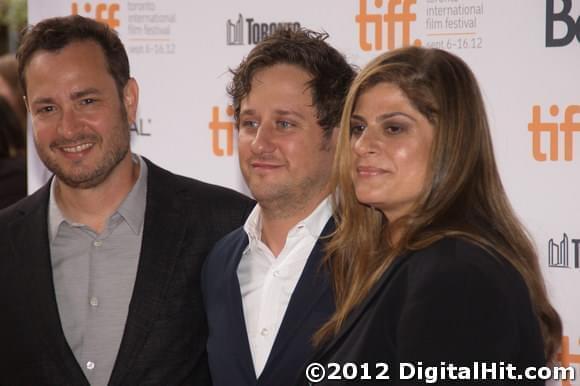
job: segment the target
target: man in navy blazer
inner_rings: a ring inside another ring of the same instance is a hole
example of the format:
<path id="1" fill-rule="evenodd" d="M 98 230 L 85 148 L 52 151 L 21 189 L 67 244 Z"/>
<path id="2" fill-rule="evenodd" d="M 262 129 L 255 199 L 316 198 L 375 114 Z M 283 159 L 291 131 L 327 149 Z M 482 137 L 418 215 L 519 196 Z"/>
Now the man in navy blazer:
<path id="1" fill-rule="evenodd" d="M 300 29 L 278 31 L 256 46 L 233 73 L 233 79 L 228 90 L 233 101 L 236 123 L 239 131 L 238 144 L 240 168 L 250 191 L 258 203 L 242 227 L 229 234 L 218 243 L 208 257 L 202 275 L 202 285 L 208 320 L 209 334 L 207 346 L 212 380 L 215 386 L 282 385 L 294 379 L 312 352 L 312 336 L 334 311 L 334 298 L 327 271 L 323 264 L 325 236 L 329 236 L 334 228 L 329 182 L 339 121 L 344 100 L 354 73 L 341 54 L 325 42 L 327 35 Z"/>
<path id="2" fill-rule="evenodd" d="M 29 197 L 0 212 L 0 385 L 210 385 L 205 347 L 207 331 L 200 284 L 202 262 L 213 244 L 225 234 L 240 225 L 254 203 L 241 194 L 170 173 L 130 151 L 130 125 L 136 118 L 138 91 L 136 80 L 129 77 L 129 64 L 125 50 L 117 35 L 104 24 L 78 16 L 43 20 L 26 33 L 19 49 L 19 69 L 34 130 L 34 139 L 40 158 L 55 175 L 47 184 Z"/>

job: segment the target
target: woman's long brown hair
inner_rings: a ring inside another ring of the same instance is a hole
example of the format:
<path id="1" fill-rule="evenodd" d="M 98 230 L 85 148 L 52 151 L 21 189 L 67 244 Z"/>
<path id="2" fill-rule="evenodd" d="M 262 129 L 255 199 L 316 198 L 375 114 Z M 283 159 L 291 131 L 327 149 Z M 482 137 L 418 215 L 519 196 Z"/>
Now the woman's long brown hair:
<path id="1" fill-rule="evenodd" d="M 534 309 L 540 324 L 547 358 L 552 361 L 561 342 L 562 328 L 560 318 L 548 299 L 536 252 L 530 237 L 514 213 L 502 185 L 495 160 L 489 126 L 481 93 L 474 75 L 461 59 L 443 50 L 408 47 L 382 54 L 367 65 L 356 78 L 348 94 L 342 116 L 332 180 L 336 192 L 333 197 L 336 210 L 337 230 L 328 245 L 326 259 L 332 271 L 337 307 L 335 314 L 315 335 L 314 340 L 317 345 L 336 334 L 354 307 L 362 301 L 391 264 L 394 258 L 402 252 L 421 249 L 445 237 L 453 236 L 470 240 L 491 252 L 504 258 L 516 268 L 526 283 Z M 429 177 L 421 196 L 411 213 L 391 223 L 378 211 L 359 203 L 356 198 L 351 177 L 350 117 L 361 93 L 382 82 L 390 83 L 400 88 L 415 108 L 429 120 L 434 128 Z M 389 235 L 395 232 L 401 236 L 396 243 L 391 244 Z"/>

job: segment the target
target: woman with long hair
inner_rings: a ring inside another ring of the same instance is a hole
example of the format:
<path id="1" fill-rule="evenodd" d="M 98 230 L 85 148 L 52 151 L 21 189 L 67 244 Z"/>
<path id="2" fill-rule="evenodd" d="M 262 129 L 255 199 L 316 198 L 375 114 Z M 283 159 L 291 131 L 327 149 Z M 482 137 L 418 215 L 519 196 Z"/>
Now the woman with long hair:
<path id="1" fill-rule="evenodd" d="M 519 375 L 527 366 L 543 366 L 554 359 L 562 334 L 561 320 L 547 298 L 535 248 L 510 205 L 500 179 L 494 156 L 490 131 L 482 97 L 475 76 L 461 59 L 443 50 L 408 47 L 382 54 L 367 65 L 356 78 L 346 100 L 336 154 L 334 176 L 337 229 L 327 249 L 327 262 L 332 270 L 337 306 L 336 312 L 314 337 L 319 350 L 311 361 L 323 363 L 358 363 L 359 382 L 365 370 L 369 377 L 364 384 L 389 382 L 375 377 L 381 373 L 390 376 L 391 382 L 399 378 L 399 363 L 415 364 L 415 384 L 426 382 L 417 378 L 420 366 L 472 366 L 478 362 L 514 365 Z M 470 377 L 454 384 L 468 384 L 477 374 L 471 373 Z M 544 384 L 540 381 L 520 380 L 518 384 Z M 513 380 L 488 380 L 496 386 Z M 335 384 L 327 379 L 319 384 Z M 368 362 L 367 371 L 360 367 Z"/>

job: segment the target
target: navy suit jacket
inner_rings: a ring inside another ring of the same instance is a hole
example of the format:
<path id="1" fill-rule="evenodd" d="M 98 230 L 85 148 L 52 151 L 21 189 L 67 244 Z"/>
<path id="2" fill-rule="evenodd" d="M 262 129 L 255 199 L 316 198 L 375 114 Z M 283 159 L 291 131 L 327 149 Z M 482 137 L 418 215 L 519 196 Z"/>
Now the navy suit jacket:
<path id="1" fill-rule="evenodd" d="M 205 348 L 207 330 L 200 285 L 201 268 L 205 257 L 215 242 L 225 234 L 240 225 L 254 204 L 250 199 L 230 190 L 172 174 L 147 161 L 148 167 L 147 197 L 141 253 L 133 293 L 129 307 L 125 330 L 110 380 L 108 385 L 210 385 Z M 82 386 L 88 383 L 67 342 L 62 329 L 54 290 L 47 224 L 49 189 L 48 184 L 30 196 L 0 213 L 0 385 L 36 385 Z"/>
<path id="2" fill-rule="evenodd" d="M 335 310 L 334 298 L 328 272 L 322 264 L 326 239 L 322 237 L 330 234 L 334 229 L 334 221 L 330 219 L 323 230 L 308 259 L 302 274 L 292 295 L 277 336 L 263 371 L 258 379 L 256 379 L 244 318 L 242 301 L 237 274 L 237 268 L 244 250 L 248 244 L 248 237 L 243 228 L 237 229 L 218 242 L 206 261 L 202 276 L 202 286 L 208 319 L 209 333 L 207 346 L 211 375 L 214 386 L 248 386 L 285 385 L 296 378 L 313 351 L 311 340 L 313 335 Z"/>

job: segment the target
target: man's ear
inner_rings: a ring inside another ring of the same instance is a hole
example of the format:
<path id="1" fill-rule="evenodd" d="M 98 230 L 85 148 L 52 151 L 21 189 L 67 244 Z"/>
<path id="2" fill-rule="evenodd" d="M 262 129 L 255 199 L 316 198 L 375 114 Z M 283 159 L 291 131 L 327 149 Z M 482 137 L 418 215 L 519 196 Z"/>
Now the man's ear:
<path id="1" fill-rule="evenodd" d="M 137 108 L 138 106 L 139 90 L 137 82 L 134 78 L 130 78 L 124 88 L 123 93 L 123 101 L 127 115 L 129 123 L 134 123 L 136 120 Z"/>
<path id="2" fill-rule="evenodd" d="M 334 149 L 336 147 L 337 143 L 341 128 L 339 127 L 341 126 L 336 126 L 338 127 L 334 127 L 332 133 L 330 140 L 331 140 L 331 145 Z"/>
<path id="3" fill-rule="evenodd" d="M 325 150 L 334 152 L 336 148 L 338 138 L 340 129 L 340 127 L 334 127 L 332 130 L 330 137 L 329 135 L 328 137 L 326 132 L 324 135 L 323 143 L 323 147 Z"/>

